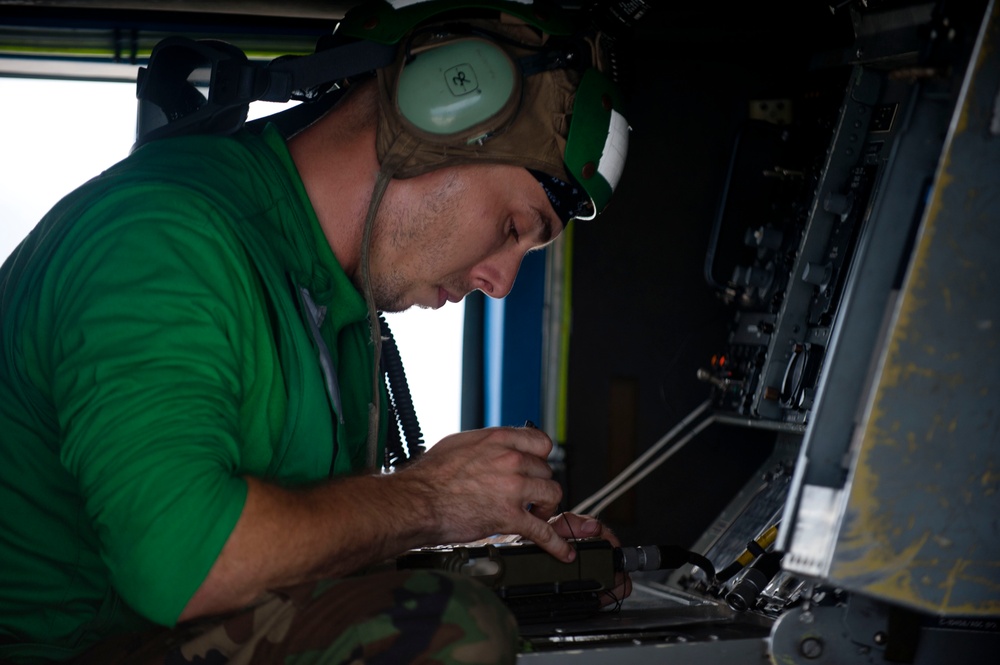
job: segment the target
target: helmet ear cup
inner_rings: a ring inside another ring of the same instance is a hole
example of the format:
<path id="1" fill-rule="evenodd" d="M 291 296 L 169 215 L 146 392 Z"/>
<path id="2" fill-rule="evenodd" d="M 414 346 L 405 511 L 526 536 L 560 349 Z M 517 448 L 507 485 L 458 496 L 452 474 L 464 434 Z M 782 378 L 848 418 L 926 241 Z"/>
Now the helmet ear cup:
<path id="1" fill-rule="evenodd" d="M 481 37 L 464 36 L 423 47 L 408 54 L 397 79 L 395 93 L 395 111 L 424 139 L 435 143 L 448 142 L 471 143 L 497 132 L 511 122 L 520 104 L 521 86 L 520 70 L 506 50 L 496 43 Z"/>

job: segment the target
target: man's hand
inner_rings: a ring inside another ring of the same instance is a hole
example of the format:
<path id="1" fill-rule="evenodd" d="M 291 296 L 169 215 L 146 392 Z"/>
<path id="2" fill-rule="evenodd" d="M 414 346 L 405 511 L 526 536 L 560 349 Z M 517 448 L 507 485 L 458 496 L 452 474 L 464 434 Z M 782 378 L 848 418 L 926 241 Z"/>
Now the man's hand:
<path id="1" fill-rule="evenodd" d="M 491 428 L 460 433 L 443 439 L 410 465 L 393 474 L 372 474 L 339 479 L 311 488 L 290 489 L 247 476 L 247 497 L 241 517 L 204 582 L 189 602 L 179 620 L 223 612 L 247 604 L 265 590 L 325 577 L 336 577 L 350 573 L 413 548 L 471 541 L 499 533 L 519 533 L 562 561 L 573 561 L 576 553 L 560 531 L 548 522 L 563 496 L 546 460 L 553 443 L 542 431 L 532 428 Z"/>
<path id="2" fill-rule="evenodd" d="M 586 538 L 601 538 L 610 542 L 613 547 L 620 547 L 621 543 L 612 530 L 595 518 L 588 515 L 580 515 L 566 512 L 552 517 L 547 521 L 553 526 L 557 534 L 565 538 L 581 539 Z M 630 595 L 632 590 L 632 583 L 627 573 L 619 572 L 615 576 L 616 585 L 609 595 L 602 596 L 601 601 L 602 606 L 617 603 Z"/>
<path id="3" fill-rule="evenodd" d="M 554 556 L 566 562 L 574 560 L 575 551 L 547 520 L 554 514 L 562 497 L 561 486 L 554 480 L 547 459 L 553 443 L 543 431 L 529 427 L 521 428 L 505 427 L 467 431 L 444 438 L 414 463 L 398 474 L 420 482 L 424 489 L 420 498 L 430 505 L 438 531 L 436 540 L 442 542 L 469 542 L 495 534 L 518 534 L 534 542 Z"/>

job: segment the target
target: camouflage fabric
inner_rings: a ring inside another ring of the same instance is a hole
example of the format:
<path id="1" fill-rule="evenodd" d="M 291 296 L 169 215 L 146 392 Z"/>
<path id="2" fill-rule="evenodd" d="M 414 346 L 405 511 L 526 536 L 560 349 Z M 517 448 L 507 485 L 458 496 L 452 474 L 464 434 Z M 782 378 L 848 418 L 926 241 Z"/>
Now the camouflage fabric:
<path id="1" fill-rule="evenodd" d="M 250 608 L 222 617 L 125 637 L 100 645 L 73 662 L 132 665 L 236 665 L 265 664 L 308 665 L 371 664 L 400 665 L 408 663 L 459 664 L 514 663 L 517 654 L 518 636 L 515 619 L 491 590 L 477 581 L 452 573 L 429 570 L 387 572 L 278 589 Z"/>

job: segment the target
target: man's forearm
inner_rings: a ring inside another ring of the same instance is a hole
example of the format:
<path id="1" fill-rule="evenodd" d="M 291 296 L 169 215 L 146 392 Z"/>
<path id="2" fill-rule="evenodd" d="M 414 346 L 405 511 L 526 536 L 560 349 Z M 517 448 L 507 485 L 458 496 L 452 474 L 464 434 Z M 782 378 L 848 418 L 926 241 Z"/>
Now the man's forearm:
<path id="1" fill-rule="evenodd" d="M 576 555 L 567 542 L 546 521 L 557 509 L 562 493 L 546 461 L 552 443 L 542 431 L 528 428 L 488 428 L 448 436 L 400 472 L 379 476 L 352 477 L 309 489 L 289 490 L 248 477 L 249 490 L 243 512 L 212 569 L 181 615 L 181 620 L 235 609 L 255 600 L 263 591 L 323 577 L 342 576 L 415 547 L 470 541 L 496 533 L 519 533 L 566 562 Z"/>
<path id="2" fill-rule="evenodd" d="M 351 478 L 308 489 L 290 490 L 253 478 L 247 478 L 248 493 L 242 514 L 213 567 L 180 616 L 181 621 L 246 606 L 266 590 L 324 577 L 343 576 L 433 539 L 434 518 L 427 491 L 420 479 L 400 476 L 371 476 Z"/>

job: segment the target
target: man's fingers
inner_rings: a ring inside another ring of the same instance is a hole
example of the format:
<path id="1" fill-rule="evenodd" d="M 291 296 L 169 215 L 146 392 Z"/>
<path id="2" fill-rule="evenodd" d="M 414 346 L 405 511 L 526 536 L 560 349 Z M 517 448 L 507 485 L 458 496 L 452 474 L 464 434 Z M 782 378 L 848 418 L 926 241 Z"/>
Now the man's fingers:
<path id="1" fill-rule="evenodd" d="M 546 459 L 551 451 L 553 445 L 551 439 L 541 430 L 530 427 L 522 428 L 502 428 L 505 434 L 510 436 L 510 444 L 517 450 L 533 455 L 542 459 Z"/>
<path id="2" fill-rule="evenodd" d="M 599 521 L 592 517 L 585 515 L 577 515 L 570 513 L 562 513 L 553 517 L 549 521 L 559 535 L 565 538 L 588 538 L 603 537 L 605 529 Z"/>
<path id="3" fill-rule="evenodd" d="M 540 539 L 540 545 L 555 549 L 558 557 L 565 558 L 570 549 L 544 520 L 554 514 L 562 498 L 562 486 L 552 479 L 553 472 L 546 459 L 553 443 L 543 431 L 530 428 L 500 427 L 463 432 L 443 439 L 401 474 L 417 474 L 426 486 L 434 488 L 432 499 L 437 523 L 434 528 L 441 541 L 468 542 L 495 533 L 516 533 L 533 540 Z"/>
<path id="4" fill-rule="evenodd" d="M 562 513 L 551 518 L 549 522 L 559 536 L 571 538 L 602 538 L 610 543 L 614 547 L 620 547 L 620 541 L 610 528 L 591 516 L 568 513 Z M 602 595 L 602 606 L 619 602 L 630 596 L 632 589 L 632 583 L 628 574 L 620 572 L 615 574 L 615 588 L 606 595 Z"/>
<path id="5" fill-rule="evenodd" d="M 525 480 L 523 504 L 534 517 L 546 520 L 555 513 L 562 498 L 562 487 L 558 482 L 547 478 L 534 478 Z"/>
<path id="6" fill-rule="evenodd" d="M 523 527 L 519 531 L 523 538 L 531 541 L 556 558 L 567 563 L 575 560 L 576 552 L 568 542 L 557 534 L 550 524 L 540 519 L 531 516 L 526 513 L 526 519 Z"/>

